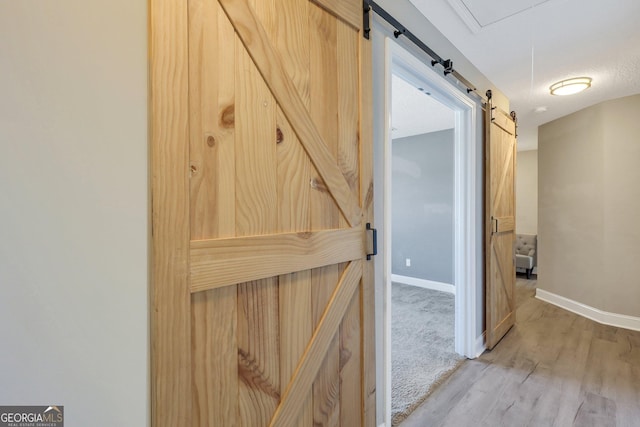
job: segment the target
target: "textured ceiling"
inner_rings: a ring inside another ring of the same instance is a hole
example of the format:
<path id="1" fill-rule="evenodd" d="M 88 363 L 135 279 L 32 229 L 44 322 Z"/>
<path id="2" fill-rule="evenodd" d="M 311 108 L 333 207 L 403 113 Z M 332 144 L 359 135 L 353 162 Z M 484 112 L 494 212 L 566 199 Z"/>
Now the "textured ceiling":
<path id="1" fill-rule="evenodd" d="M 476 30 L 512 16 L 551 0 L 494 0 L 490 1 L 484 0 L 448 0 L 451 6 L 465 19 L 465 24 L 469 18 L 471 21 L 469 26 Z"/>
<path id="2" fill-rule="evenodd" d="M 605 100 L 640 93 L 640 0 L 611 0 L 604 2 L 597 0 L 492 0 L 410 0 L 470 61 L 510 99 L 511 109 L 517 111 L 519 123 L 518 142 L 520 150 L 537 148 L 537 126 Z M 593 78 L 593 86 L 586 91 L 569 97 L 557 97 L 549 94 L 549 86 L 563 78 L 588 76 Z M 547 110 L 539 114 L 533 110 L 545 106 Z"/>

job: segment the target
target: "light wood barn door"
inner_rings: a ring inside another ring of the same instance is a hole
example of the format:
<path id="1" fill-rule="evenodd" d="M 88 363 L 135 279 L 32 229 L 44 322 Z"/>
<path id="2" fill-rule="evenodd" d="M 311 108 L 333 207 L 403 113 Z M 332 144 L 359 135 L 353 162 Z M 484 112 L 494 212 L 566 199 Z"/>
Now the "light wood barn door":
<path id="1" fill-rule="evenodd" d="M 492 108 L 490 100 L 485 111 L 486 152 L 485 156 L 486 196 L 486 264 L 485 268 L 486 282 L 486 345 L 489 350 L 496 345 L 515 323 L 515 257 L 514 253 L 515 233 L 515 183 L 516 149 L 515 121 L 511 116 L 496 108 Z"/>
<path id="2" fill-rule="evenodd" d="M 152 223 L 152 424 L 158 427 L 211 426 L 375 426 L 374 308 L 372 262 L 366 260 L 368 237 L 365 224 L 372 221 L 371 63 L 369 41 L 362 37 L 362 2 L 358 0 L 150 0 Z"/>

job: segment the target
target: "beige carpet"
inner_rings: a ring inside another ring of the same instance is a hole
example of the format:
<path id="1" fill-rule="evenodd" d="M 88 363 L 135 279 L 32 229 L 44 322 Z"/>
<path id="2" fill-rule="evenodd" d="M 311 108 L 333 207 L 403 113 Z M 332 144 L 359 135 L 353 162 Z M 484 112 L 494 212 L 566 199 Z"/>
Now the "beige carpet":
<path id="1" fill-rule="evenodd" d="M 435 387 L 452 373 L 466 359 L 454 352 L 454 296 L 450 294 L 397 283 L 392 283 L 392 425 L 396 426 L 421 404 Z"/>

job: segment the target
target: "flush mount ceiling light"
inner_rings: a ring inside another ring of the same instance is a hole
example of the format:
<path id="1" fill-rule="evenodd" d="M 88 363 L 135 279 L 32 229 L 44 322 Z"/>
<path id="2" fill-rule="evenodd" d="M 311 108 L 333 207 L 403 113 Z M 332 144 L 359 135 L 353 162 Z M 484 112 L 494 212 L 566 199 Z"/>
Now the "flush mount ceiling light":
<path id="1" fill-rule="evenodd" d="M 578 78 L 572 78 L 560 81 L 550 86 L 550 93 L 553 95 L 560 95 L 558 96 L 571 95 L 583 91 L 591 86 L 592 79 L 588 77 L 580 77 Z"/>

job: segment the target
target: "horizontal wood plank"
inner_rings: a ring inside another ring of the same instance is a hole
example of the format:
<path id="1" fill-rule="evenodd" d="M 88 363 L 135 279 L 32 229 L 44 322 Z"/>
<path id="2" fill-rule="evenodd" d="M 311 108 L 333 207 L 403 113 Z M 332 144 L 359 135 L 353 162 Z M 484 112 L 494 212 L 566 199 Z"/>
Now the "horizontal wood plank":
<path id="1" fill-rule="evenodd" d="M 500 217 L 496 218 L 497 223 L 497 227 L 496 232 L 501 233 L 501 232 L 514 231 L 515 229 L 515 218 L 512 216 L 507 216 L 503 217 Z"/>
<path id="2" fill-rule="evenodd" d="M 364 257 L 365 253 L 364 233 L 361 227 L 347 229 L 325 230 L 315 232 L 297 233 L 192 241 L 190 250 L 191 274 L 191 293 L 279 275 L 350 261 Z"/>
<path id="3" fill-rule="evenodd" d="M 363 11 L 362 10 L 362 2 L 357 0 L 351 0 L 347 1 L 343 0 L 312 0 L 312 1 L 340 19 L 346 22 L 356 29 L 360 29 L 363 21 L 362 18 Z"/>
<path id="4" fill-rule="evenodd" d="M 503 111 L 498 108 L 492 111 L 492 119 L 493 123 L 511 135 L 515 135 L 515 122 L 510 115 Z"/>

